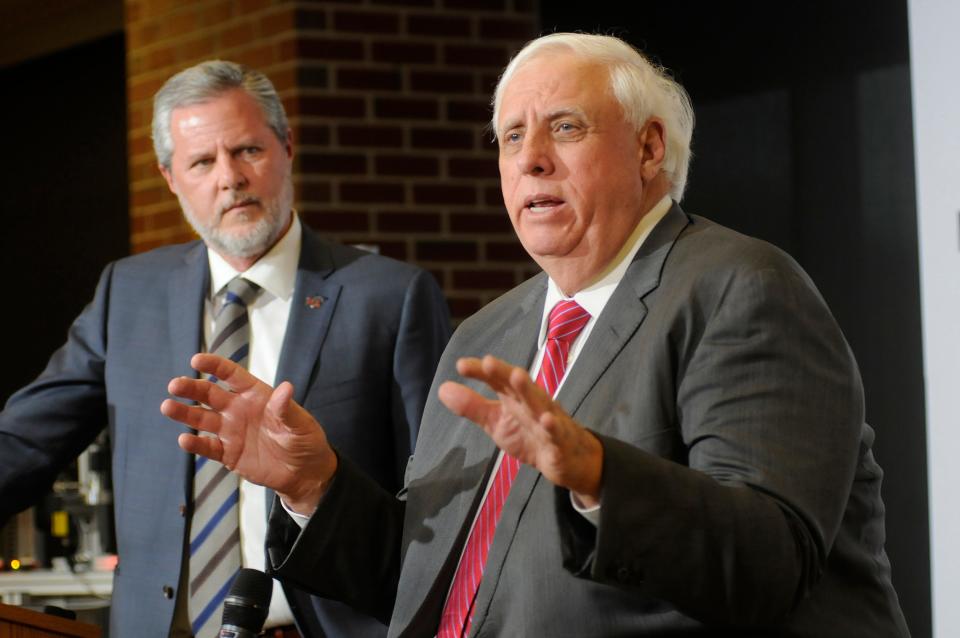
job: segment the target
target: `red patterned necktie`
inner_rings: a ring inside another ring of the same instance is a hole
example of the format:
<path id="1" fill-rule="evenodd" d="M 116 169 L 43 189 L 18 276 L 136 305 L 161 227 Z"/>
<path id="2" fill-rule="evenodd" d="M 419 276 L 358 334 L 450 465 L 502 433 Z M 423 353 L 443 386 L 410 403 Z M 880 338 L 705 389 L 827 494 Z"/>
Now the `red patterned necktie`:
<path id="1" fill-rule="evenodd" d="M 469 537 L 443 611 L 437 638 L 460 638 L 469 634 L 473 615 L 474 601 L 483 573 L 488 553 L 503 506 L 520 465 L 519 461 L 505 453 L 478 515 Z M 565 373 L 570 346 L 590 319 L 590 314 L 572 300 L 562 300 L 552 309 L 549 316 L 547 340 L 543 358 L 536 381 L 550 396 L 554 395 Z"/>

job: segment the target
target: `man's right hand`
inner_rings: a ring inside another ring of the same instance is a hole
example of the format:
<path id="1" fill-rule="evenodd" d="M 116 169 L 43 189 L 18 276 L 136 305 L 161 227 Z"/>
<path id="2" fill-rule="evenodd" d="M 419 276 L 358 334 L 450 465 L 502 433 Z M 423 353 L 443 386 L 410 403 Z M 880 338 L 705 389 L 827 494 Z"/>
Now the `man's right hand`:
<path id="1" fill-rule="evenodd" d="M 187 452 L 200 455 L 221 463 L 247 480 L 274 489 L 290 509 L 300 514 L 311 516 L 337 470 L 338 460 L 321 427 L 312 416 L 292 399 L 293 386 L 286 381 L 273 389 L 230 360 L 211 354 L 196 354 L 191 360 L 191 366 L 199 372 L 214 376 L 230 388 L 226 389 L 206 379 L 177 377 L 168 384 L 171 395 L 203 405 L 188 405 L 168 398 L 160 406 L 163 415 L 212 436 L 182 433 L 177 442 Z"/>

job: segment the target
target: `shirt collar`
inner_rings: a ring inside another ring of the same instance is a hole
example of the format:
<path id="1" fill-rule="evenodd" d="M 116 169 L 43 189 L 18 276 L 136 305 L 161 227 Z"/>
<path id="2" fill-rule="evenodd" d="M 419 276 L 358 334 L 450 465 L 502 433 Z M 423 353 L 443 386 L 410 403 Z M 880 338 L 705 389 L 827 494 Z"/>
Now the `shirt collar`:
<path id="1" fill-rule="evenodd" d="M 292 211 L 292 223 L 288 230 L 272 248 L 248 269 L 242 273 L 245 278 L 258 285 L 276 298 L 289 299 L 293 294 L 302 241 L 302 227 L 296 211 Z M 209 295 L 210 299 L 214 299 L 229 281 L 241 274 L 232 267 L 215 251 L 207 249 L 211 276 Z"/>
<path id="2" fill-rule="evenodd" d="M 573 299 L 591 315 L 592 321 L 598 317 L 622 279 L 636 254 L 652 230 L 667 213 L 673 204 L 668 194 L 662 198 L 648 213 L 642 216 L 637 225 L 620 250 L 598 277 L 595 282 L 570 297 L 565 296 L 552 278 L 548 278 L 548 286 L 541 323 L 540 342 L 541 347 L 546 338 L 549 311 L 560 301 L 566 299 Z"/>

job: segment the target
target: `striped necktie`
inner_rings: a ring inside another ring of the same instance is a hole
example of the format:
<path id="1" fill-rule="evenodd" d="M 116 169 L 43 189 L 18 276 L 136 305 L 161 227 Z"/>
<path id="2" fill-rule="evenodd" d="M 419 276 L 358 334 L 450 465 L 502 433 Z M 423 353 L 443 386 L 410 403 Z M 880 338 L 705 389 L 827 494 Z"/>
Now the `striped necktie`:
<path id="1" fill-rule="evenodd" d="M 197 456 L 195 460 L 194 481 L 194 505 L 190 528 L 188 609 L 193 634 L 199 638 L 210 638 L 219 634 L 223 602 L 229 587 L 241 565 L 238 500 L 239 496 L 239 479 L 219 463 Z M 247 308 L 260 290 L 259 286 L 238 276 L 227 284 L 222 303 L 215 317 L 213 335 L 208 351 L 232 360 L 246 368 L 249 354 L 249 321 Z M 210 377 L 211 382 L 218 382 L 215 377 Z"/>
<path id="2" fill-rule="evenodd" d="M 443 612 L 437 638 L 460 638 L 469 634 L 473 616 L 475 600 L 497 524 L 514 479 L 521 463 L 505 453 L 472 529 L 452 584 Z M 591 318 L 589 313 L 572 300 L 562 300 L 551 310 L 548 321 L 547 340 L 537 382 L 550 396 L 554 395 L 564 375 L 571 345 Z"/>

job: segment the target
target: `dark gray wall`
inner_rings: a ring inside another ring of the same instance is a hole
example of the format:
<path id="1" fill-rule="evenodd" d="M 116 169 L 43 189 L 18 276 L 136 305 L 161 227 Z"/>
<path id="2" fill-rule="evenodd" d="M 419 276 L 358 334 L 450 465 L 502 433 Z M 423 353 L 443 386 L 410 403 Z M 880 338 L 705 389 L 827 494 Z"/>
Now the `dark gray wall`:
<path id="1" fill-rule="evenodd" d="M 867 399 L 867 417 L 878 433 L 874 451 L 886 473 L 883 490 L 887 511 L 887 546 L 900 599 L 915 638 L 931 636 L 926 455 L 912 131 L 906 11 L 903 0 L 705 3 L 694 1 L 618 3 L 596 0 L 572 13 L 552 3 L 542 2 L 542 30 L 598 30 L 627 38 L 674 72 L 691 94 L 698 119 L 693 142 L 695 156 L 684 207 L 746 233 L 766 239 L 790 252 L 814 278 L 844 331 L 861 367 Z"/>
<path id="2" fill-rule="evenodd" d="M 0 85 L 11 88 L 4 94 L 5 130 L 5 156 L 3 160 L 0 247 L 4 269 L 17 275 L 4 280 L 5 298 L 17 302 L 5 307 L 0 319 L 8 364 L 0 367 L 0 403 L 41 371 L 51 352 L 64 342 L 71 321 L 90 299 L 103 265 L 129 252 L 129 227 L 127 203 L 125 67 L 123 34 L 117 34 L 0 70 Z"/>

